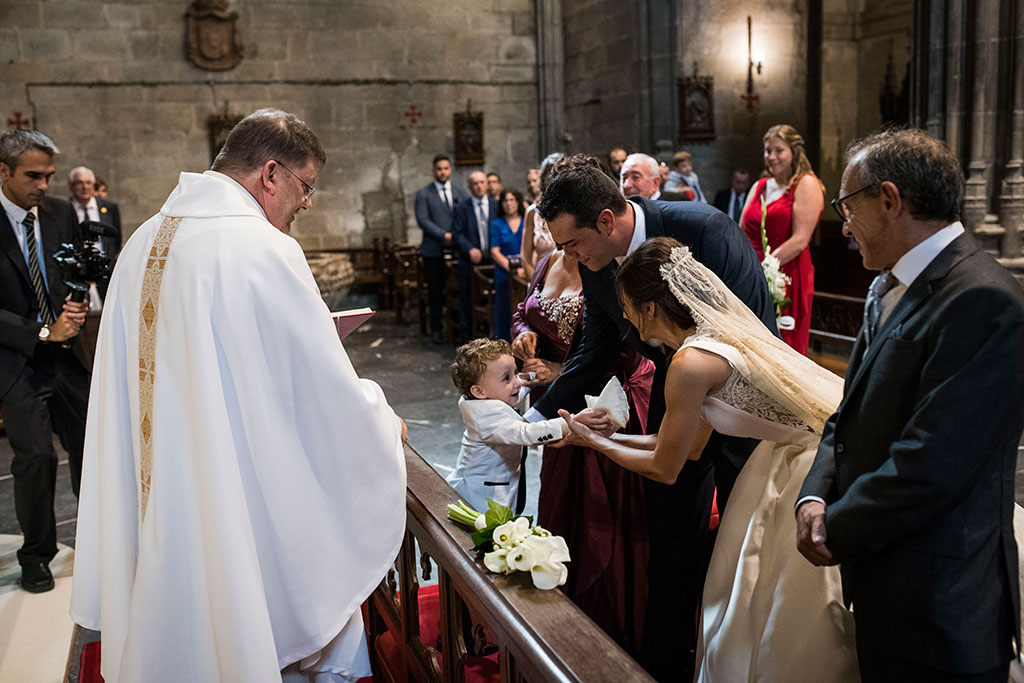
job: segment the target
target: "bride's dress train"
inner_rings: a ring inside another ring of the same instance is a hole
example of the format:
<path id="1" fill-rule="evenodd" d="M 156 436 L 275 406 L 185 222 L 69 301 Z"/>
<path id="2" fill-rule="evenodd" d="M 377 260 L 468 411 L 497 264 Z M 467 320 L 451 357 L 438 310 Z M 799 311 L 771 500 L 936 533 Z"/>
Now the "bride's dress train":
<path id="1" fill-rule="evenodd" d="M 859 680 L 852 613 L 844 607 L 838 567 L 813 567 L 797 550 L 794 507 L 800 487 L 814 457 L 820 435 L 751 382 L 743 353 L 706 335 L 694 335 L 682 348 L 696 347 L 723 357 L 734 369 L 724 388 L 707 397 L 703 406 L 704 418 L 720 433 L 763 440 L 743 467 L 728 501 L 705 582 L 701 636 L 698 655 L 700 659 L 699 681 L 733 683 L 745 681 L 788 681 L 842 682 Z M 841 392 L 841 378 L 834 377 Z"/>

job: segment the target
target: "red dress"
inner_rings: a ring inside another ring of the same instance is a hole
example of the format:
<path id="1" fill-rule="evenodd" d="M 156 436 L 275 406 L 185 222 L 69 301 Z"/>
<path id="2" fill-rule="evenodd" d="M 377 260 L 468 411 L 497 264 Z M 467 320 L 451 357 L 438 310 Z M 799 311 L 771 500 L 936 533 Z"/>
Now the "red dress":
<path id="1" fill-rule="evenodd" d="M 814 293 L 814 269 L 808 247 L 802 251 L 798 256 L 782 266 L 782 270 L 792 281 L 786 291 L 791 300 L 790 306 L 782 310 L 782 314 L 792 316 L 796 326 L 791 330 L 780 330 L 782 338 L 787 344 L 804 355 L 808 353 L 811 312 Z M 768 244 L 773 252 L 792 235 L 793 201 L 797 183 L 793 183 L 792 187 L 779 198 L 768 204 L 765 225 Z M 764 194 L 768 178 L 761 178 L 754 189 L 755 195 L 742 216 L 740 224 L 756 250 L 759 259 L 763 259 L 761 235 L 761 198 Z"/>

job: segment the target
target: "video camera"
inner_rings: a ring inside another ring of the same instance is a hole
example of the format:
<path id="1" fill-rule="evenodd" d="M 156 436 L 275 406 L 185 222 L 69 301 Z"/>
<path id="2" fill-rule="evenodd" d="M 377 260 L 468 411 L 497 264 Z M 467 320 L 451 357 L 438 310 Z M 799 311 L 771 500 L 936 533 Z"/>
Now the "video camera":
<path id="1" fill-rule="evenodd" d="M 119 236 L 116 227 L 97 221 L 84 221 L 79 226 L 79 235 L 73 243 L 62 243 L 61 248 L 52 256 L 58 265 L 61 276 L 65 283 L 71 289 L 71 301 L 81 302 L 86 299 L 90 285 L 108 280 L 112 269 L 113 257 L 106 251 L 102 238 Z"/>

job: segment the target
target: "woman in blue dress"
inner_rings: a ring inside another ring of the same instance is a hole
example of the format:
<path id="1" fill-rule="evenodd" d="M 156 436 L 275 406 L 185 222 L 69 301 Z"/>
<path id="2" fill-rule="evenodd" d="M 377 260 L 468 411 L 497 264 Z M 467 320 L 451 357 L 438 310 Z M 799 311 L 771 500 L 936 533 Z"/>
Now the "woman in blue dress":
<path id="1" fill-rule="evenodd" d="M 524 197 L 517 189 L 509 188 L 502 191 L 499 205 L 503 215 L 490 223 L 490 235 L 491 256 L 495 264 L 494 277 L 494 311 L 493 338 L 510 340 L 511 314 L 509 285 L 511 274 L 523 275 L 520 256 L 521 242 L 521 231 L 525 209 Z"/>

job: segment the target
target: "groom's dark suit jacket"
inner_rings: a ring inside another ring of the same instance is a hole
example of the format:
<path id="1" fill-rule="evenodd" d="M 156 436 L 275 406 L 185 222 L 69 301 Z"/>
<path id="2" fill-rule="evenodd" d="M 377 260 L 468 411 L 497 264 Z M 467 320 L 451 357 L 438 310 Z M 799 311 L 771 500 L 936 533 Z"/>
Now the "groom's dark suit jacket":
<path id="1" fill-rule="evenodd" d="M 1017 551 L 1013 529 L 1014 477 L 1018 443 L 1024 423 L 1024 372 L 1020 360 L 1024 342 L 1024 296 L 1018 283 L 965 233 L 945 248 L 909 287 L 866 351 L 863 336 L 858 337 L 851 358 L 842 403 L 826 424 L 815 460 L 799 496 L 816 495 L 826 500 L 827 547 L 841 563 L 845 601 L 852 602 L 859 636 L 867 638 L 876 648 L 940 669 L 968 674 L 998 667 L 1012 658 L 1012 641 L 1020 631 Z"/>
<path id="2" fill-rule="evenodd" d="M 757 442 L 713 434 L 700 460 L 687 463 L 673 486 L 645 480 L 650 531 L 649 589 L 643 647 L 638 660 L 659 680 L 683 680 L 693 662 L 686 650 L 695 646 L 697 611 L 711 549 L 707 531 L 715 482 L 719 484 L 719 507 L 723 507 L 733 481 Z M 580 265 L 585 304 L 582 338 L 559 376 L 536 406 L 538 411 L 551 418 L 560 407 L 574 412 L 584 407 L 584 393 L 598 394 L 609 367 L 613 367 L 623 338 L 656 364 L 648 418 L 648 432 L 657 432 L 665 410 L 664 381 L 671 352 L 645 344 L 631 325 L 623 317 L 614 282 L 617 265 L 614 261 L 596 273 Z M 724 214 L 702 202 L 664 202 L 632 197 L 645 213 L 646 237 L 671 236 L 690 248 L 696 258 L 717 274 L 731 290 L 761 318 L 773 333 L 778 334 L 767 284 L 754 249 L 740 228 Z"/>

